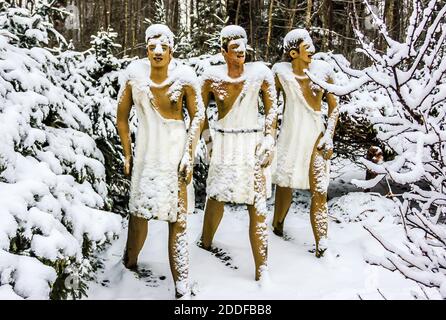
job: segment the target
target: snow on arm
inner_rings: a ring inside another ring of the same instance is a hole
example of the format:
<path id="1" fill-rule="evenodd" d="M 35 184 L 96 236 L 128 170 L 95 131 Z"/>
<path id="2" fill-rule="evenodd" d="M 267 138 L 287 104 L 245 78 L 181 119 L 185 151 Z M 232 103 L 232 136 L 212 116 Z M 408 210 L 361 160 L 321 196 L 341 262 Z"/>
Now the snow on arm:
<path id="1" fill-rule="evenodd" d="M 150 63 L 148 59 L 139 59 L 134 61 L 133 61 L 128 65 L 126 69 L 120 72 L 118 79 L 118 81 L 120 88 L 118 95 L 118 102 L 120 100 L 128 82 L 133 83 L 137 81 L 143 81 L 150 76 Z"/>
<path id="2" fill-rule="evenodd" d="M 184 153 L 183 157 L 180 163 L 180 172 L 182 167 L 188 174 L 193 170 L 193 159 L 195 155 L 196 146 L 200 137 L 200 133 L 203 121 L 205 117 L 205 108 L 202 100 L 201 93 L 200 82 L 193 69 L 187 66 L 181 66 L 175 71 L 178 75 L 178 84 L 172 85 L 171 89 L 175 86 L 180 86 L 185 89 L 187 109 L 192 120 L 188 129 L 188 135 L 186 141 Z"/>
<path id="3" fill-rule="evenodd" d="M 331 95 L 331 93 L 327 93 L 327 98 L 329 105 L 329 111 L 326 129 L 323 136 L 318 145 L 318 149 L 333 150 L 333 139 L 335 130 L 339 115 L 339 108 L 335 99 Z M 324 79 L 322 80 L 328 83 L 332 83 L 335 76 L 333 69 L 330 64 L 322 60 L 313 60 L 310 66 L 310 72 L 319 79 Z"/>
<path id="4" fill-rule="evenodd" d="M 265 111 L 265 119 L 264 138 L 258 151 L 258 153 L 262 159 L 262 164 L 266 159 L 267 157 L 272 156 L 272 152 L 274 148 L 276 139 L 276 129 L 278 113 L 276 84 L 273 73 L 267 66 L 263 64 L 259 64 L 256 68 L 259 72 L 264 74 L 264 79 L 261 87 L 262 93 L 263 102 Z"/>
<path id="5" fill-rule="evenodd" d="M 264 74 L 264 79 L 262 85 L 262 94 L 264 101 L 266 116 L 266 124 L 265 122 L 266 130 L 266 134 L 271 134 L 271 131 L 275 125 L 277 118 L 278 113 L 277 98 L 276 84 L 273 72 L 264 64 L 259 64 L 259 68 L 255 68 L 260 71 Z M 262 66 L 260 69 L 260 65 Z"/>

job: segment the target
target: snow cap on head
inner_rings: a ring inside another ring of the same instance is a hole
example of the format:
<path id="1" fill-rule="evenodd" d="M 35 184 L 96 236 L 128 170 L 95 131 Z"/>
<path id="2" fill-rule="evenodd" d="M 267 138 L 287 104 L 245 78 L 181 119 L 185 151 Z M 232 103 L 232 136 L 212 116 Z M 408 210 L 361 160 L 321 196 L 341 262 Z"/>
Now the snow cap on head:
<path id="1" fill-rule="evenodd" d="M 247 44 L 247 34 L 245 30 L 245 29 L 240 26 L 236 25 L 228 25 L 223 28 L 220 33 L 220 42 L 222 46 L 225 40 L 242 39 L 244 40 L 245 44 Z"/>
<path id="2" fill-rule="evenodd" d="M 145 34 L 145 40 L 147 45 L 151 38 L 152 39 L 157 38 L 161 43 L 166 44 L 172 49 L 174 48 L 174 35 L 170 29 L 169 28 L 169 27 L 163 24 L 153 24 L 147 28 Z"/>
<path id="3" fill-rule="evenodd" d="M 312 52 L 316 52 L 313 42 L 309 33 L 306 29 L 295 29 L 289 32 L 288 32 L 284 39 L 283 45 L 284 51 L 287 51 L 295 47 L 298 41 L 302 40 L 309 48 L 308 51 Z"/>

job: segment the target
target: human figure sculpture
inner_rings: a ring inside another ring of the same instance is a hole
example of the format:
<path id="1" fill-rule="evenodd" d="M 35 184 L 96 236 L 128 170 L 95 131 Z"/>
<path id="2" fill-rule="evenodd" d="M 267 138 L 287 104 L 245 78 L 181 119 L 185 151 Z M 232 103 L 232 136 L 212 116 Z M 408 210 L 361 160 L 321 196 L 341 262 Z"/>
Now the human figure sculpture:
<path id="1" fill-rule="evenodd" d="M 245 63 L 247 39 L 245 30 L 239 26 L 230 25 L 221 30 L 221 52 L 227 64 L 209 67 L 202 76 L 202 96 L 206 108 L 211 98 L 217 103 L 218 119 L 211 129 L 206 118 L 202 135 L 211 154 L 207 185 L 207 199 L 200 247 L 211 251 L 213 239 L 223 215 L 225 203 L 245 204 L 248 208 L 250 220 L 249 233 L 255 264 L 255 279 L 260 281 L 267 268 L 267 237 L 265 200 L 270 190 L 270 177 L 268 180 L 268 170 L 272 160 L 275 141 L 276 109 L 276 94 L 273 73 L 262 62 Z M 265 114 L 263 121 L 259 121 L 259 96 L 263 99 Z"/>
<path id="2" fill-rule="evenodd" d="M 137 269 L 137 260 L 148 233 L 148 220 L 153 219 L 167 221 L 169 225 L 168 249 L 170 266 L 176 289 L 176 297 L 181 298 L 190 295 L 190 289 L 188 271 L 188 246 L 186 237 L 187 199 L 186 186 L 191 182 L 194 153 L 204 118 L 204 109 L 200 93 L 199 81 L 192 69 L 181 64 L 172 57 L 174 42 L 174 36 L 168 27 L 164 25 L 155 24 L 146 29 L 147 55 L 148 59 L 142 59 L 131 63 L 124 74 L 119 100 L 117 116 L 117 125 L 125 156 L 124 173 L 131 177 L 131 185 L 129 207 L 130 212 L 128 236 L 123 262 L 128 269 Z M 138 127 L 135 145 L 135 157 L 132 156 L 132 147 L 129 126 L 129 114 L 134 104 L 138 120 Z M 184 120 L 183 103 L 186 105 L 190 120 L 188 129 Z"/>
<path id="3" fill-rule="evenodd" d="M 333 83 L 332 69 L 329 64 L 323 61 L 312 59 L 315 49 L 309 33 L 303 29 L 296 29 L 289 32 L 284 39 L 284 55 L 289 62 L 280 62 L 273 66 L 278 92 L 283 94 L 284 100 L 283 118 L 277 143 L 277 165 L 273 177 L 273 182 L 276 186 L 274 219 L 273 220 L 273 230 L 276 235 L 283 236 L 284 222 L 292 201 L 293 189 L 311 190 L 311 200 L 310 217 L 316 244 L 315 255 L 320 258 L 327 248 L 328 221 L 327 194 L 329 182 L 329 161 L 333 154 L 333 138 L 339 114 L 336 98 L 315 85 L 304 71 L 308 70 L 329 83 Z M 328 105 L 328 120 L 325 127 L 322 118 L 321 108 L 324 97 Z"/>

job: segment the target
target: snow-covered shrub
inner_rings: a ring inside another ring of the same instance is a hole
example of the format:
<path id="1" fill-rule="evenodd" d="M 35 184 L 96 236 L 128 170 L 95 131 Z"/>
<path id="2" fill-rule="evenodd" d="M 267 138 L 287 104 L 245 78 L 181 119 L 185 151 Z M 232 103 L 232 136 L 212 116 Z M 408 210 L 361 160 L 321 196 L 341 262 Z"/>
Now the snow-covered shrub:
<path id="1" fill-rule="evenodd" d="M 87 73 L 92 84 L 85 93 L 82 109 L 90 118 L 93 124 L 92 135 L 98 147 L 104 156 L 104 162 L 106 170 L 106 179 L 110 201 L 109 206 L 114 212 L 118 212 L 124 215 L 127 208 L 130 181 L 124 176 L 123 169 L 123 152 L 116 126 L 116 117 L 117 97 L 119 89 L 118 79 L 120 70 L 124 69 L 130 61 L 129 59 L 119 59 L 114 56 L 114 51 L 122 46 L 115 43 L 118 34 L 109 29 L 105 31 L 101 29 L 96 35 L 92 36 L 92 46 L 82 64 L 76 67 L 84 69 Z M 136 121 L 135 117 L 132 117 L 132 121 Z"/>
<path id="2" fill-rule="evenodd" d="M 369 84 L 349 94 L 340 97 L 339 104 L 340 114 L 334 138 L 334 145 L 335 157 L 347 158 L 355 162 L 364 157 L 370 147 L 376 146 L 381 148 L 384 152 L 385 159 L 391 159 L 393 155 L 392 150 L 387 146 L 386 141 L 382 141 L 377 138 L 377 131 L 373 125 L 372 118 L 383 114 L 387 114 L 391 106 L 391 102 L 383 89 L 377 88 L 373 84 Z M 351 77 L 343 71 L 351 65 L 343 55 L 331 53 L 319 52 L 312 57 L 316 60 L 322 60 L 330 64 L 333 70 L 334 83 L 338 86 L 343 87 L 350 85 Z"/>
<path id="3" fill-rule="evenodd" d="M 358 192 L 352 192 L 339 198 L 335 198 L 329 202 L 330 211 L 331 215 L 340 221 L 345 223 L 358 222 L 370 219 L 381 222 L 386 219 L 393 222 L 398 211 L 398 206 L 394 201 L 385 198 L 379 194 Z"/>
<path id="4" fill-rule="evenodd" d="M 372 11 L 368 2 L 364 0 L 387 46 L 386 52 L 379 52 L 360 30 L 355 30 L 362 52 L 370 58 L 372 65 L 364 70 L 354 70 L 345 65 L 342 69 L 350 78 L 350 82 L 344 86 L 330 85 L 310 75 L 321 86 L 338 95 L 344 95 L 354 92 L 367 85 L 371 85 L 382 92 L 391 103 L 391 110 L 371 118 L 378 133 L 377 139 L 385 142 L 395 155 L 393 160 L 377 164 L 362 159 L 365 166 L 378 175 L 370 181 L 354 181 L 359 186 L 365 188 L 373 187 L 383 179 L 388 179 L 398 184 L 410 186 L 410 191 L 404 193 L 399 197 L 402 222 L 406 228 L 407 240 L 407 250 L 400 250 L 382 241 L 383 246 L 388 250 L 388 256 L 375 262 L 393 270 L 397 270 L 426 287 L 439 288 L 442 296 L 446 299 L 446 248 L 444 219 L 446 211 L 446 54 L 446 6 L 444 1 L 432 0 L 425 2 L 412 0 L 413 9 L 404 42 L 397 42 L 389 36 L 384 22 Z M 376 238 L 380 239 L 376 232 L 368 229 Z"/>
<path id="5" fill-rule="evenodd" d="M 13 42 L 21 47 L 30 48 L 43 44 L 48 45 L 50 40 L 59 41 L 66 44 L 66 42 L 62 35 L 57 31 L 47 17 L 49 7 L 47 1 L 41 1 L 35 4 L 35 11 L 32 13 L 27 9 L 10 6 L 5 2 L 0 8 L 3 13 L 1 17 L 0 24 L 3 30 L 7 30 L 16 37 Z"/>
<path id="6" fill-rule="evenodd" d="M 95 260 L 91 259 L 94 251 L 103 248 L 121 229 L 121 218 L 117 215 L 99 210 L 104 207 L 107 196 L 107 188 L 105 178 L 104 158 L 91 136 L 92 122 L 81 108 L 81 97 L 88 87 L 88 82 L 79 74 L 70 75 L 70 67 L 67 56 L 56 55 L 41 46 L 49 41 L 46 27 L 51 26 L 45 16 L 22 9 L 4 7 L 0 12 L 0 141 L 0 286 L 2 292 L 13 292 L 23 298 L 57 298 L 78 297 L 85 293 L 85 280 L 90 278 L 95 267 Z M 19 20 L 13 13 L 20 9 Z M 70 285 L 72 279 L 76 285 Z"/>

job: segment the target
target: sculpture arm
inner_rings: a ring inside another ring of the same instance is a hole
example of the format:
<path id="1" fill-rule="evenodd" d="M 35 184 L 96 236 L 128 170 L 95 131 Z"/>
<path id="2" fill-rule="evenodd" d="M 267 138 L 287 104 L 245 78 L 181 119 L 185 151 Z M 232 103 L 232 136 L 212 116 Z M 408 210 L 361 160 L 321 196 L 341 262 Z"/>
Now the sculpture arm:
<path id="1" fill-rule="evenodd" d="M 180 173 L 188 184 L 192 180 L 193 163 L 195 152 L 200 136 L 201 129 L 203 126 L 204 118 L 204 108 L 198 86 L 186 85 L 184 90 L 186 105 L 190 118 L 190 125 L 187 137 L 183 158 L 180 164 Z"/>
<path id="2" fill-rule="evenodd" d="M 133 105 L 133 101 L 132 94 L 131 85 L 127 82 L 124 89 L 119 97 L 118 101 L 117 114 L 117 127 L 123 149 L 124 157 L 125 157 L 124 170 L 125 175 L 130 176 L 132 168 L 132 150 L 130 133 L 129 122 L 129 118 L 131 109 Z"/>
<path id="3" fill-rule="evenodd" d="M 262 98 L 265 111 L 265 126 L 264 131 L 265 135 L 262 143 L 259 148 L 258 153 L 261 158 L 261 163 L 262 167 L 266 167 L 270 165 L 272 161 L 273 157 L 273 151 L 276 140 L 277 122 L 278 111 L 277 106 L 277 97 L 276 82 L 271 79 L 271 81 L 265 80 L 262 85 L 261 90 L 262 94 Z"/>
<path id="4" fill-rule="evenodd" d="M 324 150 L 324 157 L 327 161 L 332 157 L 333 153 L 333 141 L 335 130 L 339 116 L 339 108 L 336 97 L 332 93 L 327 93 L 326 97 L 328 105 L 328 117 L 327 126 L 325 132 L 319 142 L 318 147 L 319 150 Z M 329 79 L 328 83 L 333 84 L 333 80 Z"/>

